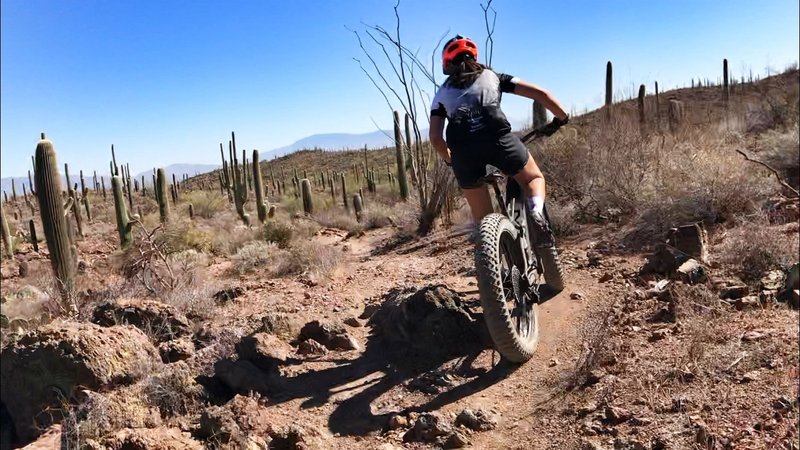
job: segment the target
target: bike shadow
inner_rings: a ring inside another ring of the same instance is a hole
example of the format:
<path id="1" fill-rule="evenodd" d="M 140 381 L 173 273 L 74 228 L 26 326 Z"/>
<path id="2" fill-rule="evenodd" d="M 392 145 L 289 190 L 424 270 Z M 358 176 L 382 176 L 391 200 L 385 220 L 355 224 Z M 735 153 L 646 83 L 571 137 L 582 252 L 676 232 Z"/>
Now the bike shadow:
<path id="1" fill-rule="evenodd" d="M 324 361 L 338 363 L 336 367 L 310 371 L 290 377 L 274 374 L 270 383 L 276 393 L 269 396 L 271 405 L 306 398 L 301 404 L 303 409 L 320 407 L 330 402 L 337 405 L 328 418 L 328 430 L 339 435 L 360 436 L 386 429 L 389 417 L 394 414 L 432 411 L 481 391 L 510 375 L 519 366 L 500 359 L 488 369 L 471 367 L 481 353 L 491 347 L 483 333 L 476 334 L 476 339 L 464 341 L 464 345 L 449 352 L 434 348 L 424 352 L 412 352 L 388 343 L 373 330 L 368 339 L 365 350 L 357 359 L 328 359 Z M 375 402 L 390 391 L 425 374 L 439 370 L 444 366 L 452 367 L 451 372 L 469 380 L 464 383 L 454 386 L 439 393 L 419 404 L 376 412 Z M 352 396 L 342 396 L 346 391 L 360 390 Z M 476 325 L 483 323 L 483 317 L 476 317 Z"/>

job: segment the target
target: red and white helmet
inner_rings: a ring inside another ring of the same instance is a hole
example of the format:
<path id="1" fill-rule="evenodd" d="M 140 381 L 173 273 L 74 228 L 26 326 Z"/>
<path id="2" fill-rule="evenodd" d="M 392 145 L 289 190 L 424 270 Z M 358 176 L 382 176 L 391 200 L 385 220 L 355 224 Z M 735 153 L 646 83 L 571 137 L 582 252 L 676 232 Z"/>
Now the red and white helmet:
<path id="1" fill-rule="evenodd" d="M 474 41 L 459 35 L 457 35 L 446 42 L 442 50 L 443 66 L 446 73 L 447 71 L 447 67 L 454 62 L 457 57 L 463 54 L 470 54 L 476 61 L 478 57 L 478 48 Z"/>

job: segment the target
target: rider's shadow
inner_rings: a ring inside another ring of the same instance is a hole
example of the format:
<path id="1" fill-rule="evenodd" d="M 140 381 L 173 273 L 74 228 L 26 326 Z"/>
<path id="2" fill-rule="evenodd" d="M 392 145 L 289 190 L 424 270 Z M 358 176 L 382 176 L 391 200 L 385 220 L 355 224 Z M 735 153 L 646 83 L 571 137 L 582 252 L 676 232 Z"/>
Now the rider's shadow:
<path id="1" fill-rule="evenodd" d="M 358 393 L 341 401 L 330 415 L 328 425 L 331 432 L 343 435 L 363 435 L 386 428 L 389 416 L 396 413 L 421 412 L 435 410 L 485 389 L 509 375 L 517 366 L 500 359 L 488 369 L 473 368 L 473 363 L 482 352 L 491 346 L 481 314 L 474 314 L 470 327 L 464 328 L 464 333 L 456 338 L 460 345 L 448 346 L 435 346 L 404 348 L 378 335 L 373 327 L 367 342 L 365 352 L 356 360 L 338 360 L 342 365 L 326 369 L 306 372 L 292 377 L 274 374 L 270 384 L 276 388 L 270 398 L 270 403 L 275 404 L 301 398 L 307 398 L 302 404 L 302 408 L 313 408 L 329 403 L 332 397 L 347 390 L 361 389 Z M 384 394 L 424 373 L 436 370 L 452 360 L 456 362 L 454 372 L 470 380 L 443 391 L 421 404 L 413 405 L 402 410 L 379 413 L 373 412 L 372 404 Z M 355 385 L 356 380 L 363 380 Z"/>

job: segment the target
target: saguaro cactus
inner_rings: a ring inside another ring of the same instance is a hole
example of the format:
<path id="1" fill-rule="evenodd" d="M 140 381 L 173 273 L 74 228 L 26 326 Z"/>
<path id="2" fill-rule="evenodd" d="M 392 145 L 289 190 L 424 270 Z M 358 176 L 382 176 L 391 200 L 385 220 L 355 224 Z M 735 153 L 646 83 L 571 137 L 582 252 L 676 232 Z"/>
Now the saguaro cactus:
<path id="1" fill-rule="evenodd" d="M 259 152 L 255 148 L 252 153 L 252 169 L 253 173 L 252 176 L 256 201 L 256 208 L 259 221 L 263 223 L 266 222 L 269 208 L 265 199 L 263 187 L 263 182 L 261 174 L 261 170 L 259 160 Z"/>
<path id="2" fill-rule="evenodd" d="M 606 67 L 605 98 L 605 106 L 610 107 L 613 103 L 613 95 L 612 72 L 612 64 L 609 60 Z M 607 112 L 610 114 L 610 111 Z"/>
<path id="3" fill-rule="evenodd" d="M 244 162 L 240 165 L 236 156 L 235 135 L 233 131 L 231 134 L 232 138 L 229 142 L 229 150 L 231 155 L 231 159 L 233 180 L 233 194 L 235 206 L 240 218 L 246 225 L 250 226 L 250 218 L 244 207 L 248 197 L 248 193 L 246 175 L 244 168 Z"/>
<path id="4" fill-rule="evenodd" d="M 157 170 L 156 181 L 156 194 L 159 207 L 160 219 L 163 224 L 169 222 L 170 211 L 168 195 L 168 183 L 164 167 Z"/>
<path id="5" fill-rule="evenodd" d="M 730 95 L 729 86 L 729 79 L 728 60 L 724 58 L 723 63 L 723 98 L 726 103 L 726 105 L 729 100 L 729 93 Z"/>
<path id="6" fill-rule="evenodd" d="M 656 113 L 656 119 L 658 124 L 660 129 L 661 114 L 660 113 L 660 105 L 659 88 L 657 80 L 655 83 L 655 91 Z"/>
<path id="7" fill-rule="evenodd" d="M 8 224 L 3 209 L 2 203 L 0 203 L 0 227 L 1 231 L 0 238 L 2 238 L 3 247 L 5 254 L 9 256 L 13 256 L 12 247 L 13 249 L 10 233 Z"/>
<path id="8" fill-rule="evenodd" d="M 121 248 L 125 250 L 132 242 L 132 232 L 133 221 L 126 207 L 122 184 L 122 178 L 119 176 L 112 176 L 111 180 L 115 209 L 116 219 Z"/>
<path id="9" fill-rule="evenodd" d="M 341 173 L 341 188 L 344 207 L 349 213 L 349 208 L 347 194 L 346 181 L 346 177 L 345 173 Z"/>
<path id="10" fill-rule="evenodd" d="M 188 206 L 188 212 L 190 219 L 193 219 L 194 217 L 194 209 L 192 203 L 189 203 Z"/>
<path id="11" fill-rule="evenodd" d="M 65 206 L 62 202 L 61 178 L 59 174 L 55 150 L 52 141 L 46 140 L 43 132 L 42 138 L 37 144 L 35 154 L 36 170 L 36 188 L 39 198 L 41 218 L 48 247 L 52 267 L 62 293 L 65 297 L 69 296 L 74 286 L 75 265 L 76 253 L 69 240 L 67 221 L 65 215 Z"/>
<path id="12" fill-rule="evenodd" d="M 301 187 L 302 197 L 302 201 L 304 212 L 307 215 L 313 214 L 314 209 L 313 204 L 312 193 L 310 180 L 307 178 L 303 178 L 300 183 Z"/>
<path id="13" fill-rule="evenodd" d="M 399 112 L 394 111 L 394 135 L 396 156 L 397 168 L 397 174 L 400 190 L 401 200 L 406 201 L 409 195 L 407 176 L 405 168 L 405 159 L 400 128 Z"/>
<path id="14" fill-rule="evenodd" d="M 684 111 L 682 102 L 677 100 L 670 100 L 669 103 L 668 118 L 670 131 L 674 133 L 680 130 L 683 120 Z"/>
<path id="15" fill-rule="evenodd" d="M 645 101 L 646 89 L 644 84 L 640 84 L 638 94 L 638 98 L 637 102 L 639 118 L 640 125 L 644 125 L 646 121 L 645 106 Z"/>
<path id="16" fill-rule="evenodd" d="M 533 102 L 533 121 L 532 125 L 534 129 L 537 129 L 544 126 L 547 122 L 547 111 L 545 105 L 535 100 Z"/>
<path id="17" fill-rule="evenodd" d="M 363 215 L 363 205 L 362 198 L 360 194 L 355 194 L 353 197 L 353 206 L 357 221 L 361 222 Z"/>
<path id="18" fill-rule="evenodd" d="M 82 198 L 84 206 L 86 212 L 87 220 L 91 222 L 92 218 L 91 208 L 90 203 L 89 196 L 89 192 L 88 188 L 84 188 L 82 196 Z"/>
<path id="19" fill-rule="evenodd" d="M 38 253 L 39 251 L 38 242 L 38 238 L 35 226 L 34 220 L 30 218 L 29 223 L 30 241 L 34 251 Z"/>

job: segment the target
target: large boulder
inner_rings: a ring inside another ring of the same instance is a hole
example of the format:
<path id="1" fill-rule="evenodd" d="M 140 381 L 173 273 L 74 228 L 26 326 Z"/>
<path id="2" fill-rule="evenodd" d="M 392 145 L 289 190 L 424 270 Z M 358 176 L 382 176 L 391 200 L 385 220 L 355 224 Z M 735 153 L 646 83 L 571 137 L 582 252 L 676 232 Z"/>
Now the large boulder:
<path id="1" fill-rule="evenodd" d="M 369 323 L 373 328 L 373 332 L 380 337 L 391 352 L 401 353 L 404 357 L 439 358 L 466 355 L 482 345 L 485 337 L 483 325 L 471 315 L 459 293 L 442 285 L 432 285 L 417 289 L 398 290 L 390 292 L 380 309 L 371 317 Z"/>
<path id="2" fill-rule="evenodd" d="M 707 233 L 702 223 L 694 223 L 670 229 L 668 233 L 667 243 L 681 252 L 697 259 L 704 263 L 708 263 L 707 238 Z"/>
<path id="3" fill-rule="evenodd" d="M 150 300 L 128 299 L 117 299 L 119 300 L 106 302 L 96 307 L 93 313 L 93 323 L 103 326 L 111 326 L 123 324 L 130 324 L 153 336 L 157 341 L 162 342 L 192 334 L 191 324 L 188 319 L 173 306 Z"/>
<path id="4" fill-rule="evenodd" d="M 17 438 L 23 442 L 27 442 L 39 436 L 40 430 L 35 424 L 47 427 L 51 422 L 60 420 L 56 412 L 63 402 L 72 398 L 76 388 L 95 390 L 111 386 L 130 383 L 141 378 L 149 372 L 153 366 L 161 364 L 159 354 L 145 334 L 134 327 L 120 326 L 105 328 L 93 324 L 79 323 L 57 323 L 45 326 L 25 334 L 5 347 L 0 355 L 0 394 L 16 429 Z"/>

